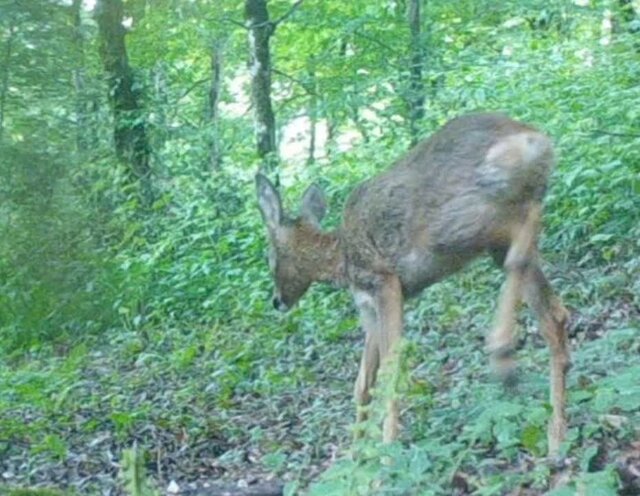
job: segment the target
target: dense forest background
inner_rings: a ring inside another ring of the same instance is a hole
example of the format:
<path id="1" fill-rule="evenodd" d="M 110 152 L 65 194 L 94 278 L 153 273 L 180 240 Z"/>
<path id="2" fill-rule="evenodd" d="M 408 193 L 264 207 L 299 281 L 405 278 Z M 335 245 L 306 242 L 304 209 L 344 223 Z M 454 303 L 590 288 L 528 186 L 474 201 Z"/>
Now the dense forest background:
<path id="1" fill-rule="evenodd" d="M 370 495 L 543 494 L 640 494 L 640 2 L 633 0 L 459 0 L 340 0 L 0 0 L 0 493 L 39 494 L 34 488 L 50 488 L 46 494 L 221 494 L 223 483 L 242 494 Z M 348 294 L 315 287 L 295 310 L 283 316 L 272 311 L 264 229 L 256 206 L 253 176 L 261 169 L 287 190 L 286 205 L 295 209 L 301 192 L 313 181 L 323 186 L 330 200 L 329 226 L 337 225 L 344 200 L 357 182 L 382 170 L 451 117 L 478 110 L 501 111 L 543 129 L 555 142 L 559 158 L 545 206 L 545 231 L 540 245 L 550 278 L 572 312 L 570 328 L 574 362 L 569 381 L 570 429 L 562 466 L 546 462 L 547 350 L 528 313 L 522 313 L 519 358 L 522 379 L 517 393 L 508 395 L 492 378 L 483 344 L 502 279 L 500 271 L 484 260 L 409 302 L 401 381 L 404 427 L 400 442 L 381 446 L 375 421 L 368 436 L 352 445 L 352 387 L 363 339 Z"/>

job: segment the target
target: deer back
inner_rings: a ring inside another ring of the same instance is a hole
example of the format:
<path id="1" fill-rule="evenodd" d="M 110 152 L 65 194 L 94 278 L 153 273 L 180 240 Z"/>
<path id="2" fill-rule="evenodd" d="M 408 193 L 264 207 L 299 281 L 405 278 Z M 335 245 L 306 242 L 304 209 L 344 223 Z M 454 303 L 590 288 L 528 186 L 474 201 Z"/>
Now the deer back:
<path id="1" fill-rule="evenodd" d="M 376 284 L 377 274 L 394 273 L 400 276 L 405 296 L 414 294 L 426 286 L 457 270 L 469 261 L 487 250 L 508 246 L 513 235 L 513 229 L 521 224 L 531 204 L 541 202 L 553 160 L 552 146 L 548 138 L 533 128 L 498 114 L 479 114 L 461 117 L 451 121 L 428 139 L 419 144 L 391 168 L 359 185 L 350 196 L 345 207 L 342 235 L 349 276 L 354 286 L 366 288 Z"/>

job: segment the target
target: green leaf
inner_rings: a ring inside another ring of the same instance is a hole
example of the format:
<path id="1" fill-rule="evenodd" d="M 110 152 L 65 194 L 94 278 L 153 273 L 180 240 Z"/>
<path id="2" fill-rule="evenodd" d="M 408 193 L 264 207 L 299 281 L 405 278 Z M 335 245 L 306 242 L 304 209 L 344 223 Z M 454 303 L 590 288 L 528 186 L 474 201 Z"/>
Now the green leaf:
<path id="1" fill-rule="evenodd" d="M 548 496 L 576 496 L 577 493 L 575 489 L 571 487 L 567 486 L 562 486 L 564 487 L 557 488 L 552 490 L 545 494 Z"/>
<path id="2" fill-rule="evenodd" d="M 521 436 L 521 443 L 527 450 L 536 455 L 542 455 L 542 450 L 541 445 L 543 444 L 545 436 L 544 430 L 541 426 L 528 424 L 523 430 Z"/>
<path id="3" fill-rule="evenodd" d="M 585 496 L 618 496 L 618 488 L 617 477 L 613 469 L 596 472 L 583 474 L 578 482 L 578 486 L 584 487 L 584 492 Z"/>

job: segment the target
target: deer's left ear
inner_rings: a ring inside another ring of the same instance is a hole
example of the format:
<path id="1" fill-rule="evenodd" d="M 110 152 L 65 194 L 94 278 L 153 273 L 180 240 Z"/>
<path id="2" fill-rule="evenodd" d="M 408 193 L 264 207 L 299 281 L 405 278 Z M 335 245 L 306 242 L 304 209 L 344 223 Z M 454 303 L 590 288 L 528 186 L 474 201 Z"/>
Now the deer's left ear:
<path id="1" fill-rule="evenodd" d="M 308 187 L 304 194 L 302 199 L 301 216 L 313 223 L 318 225 L 326 213 L 327 207 L 325 196 L 322 190 L 317 185 L 313 184 Z"/>
<path id="2" fill-rule="evenodd" d="M 265 222 L 270 229 L 276 229 L 280 223 L 282 216 L 282 206 L 280 196 L 276 189 L 265 175 L 258 173 L 255 178 L 256 182 L 256 189 L 259 207 Z"/>

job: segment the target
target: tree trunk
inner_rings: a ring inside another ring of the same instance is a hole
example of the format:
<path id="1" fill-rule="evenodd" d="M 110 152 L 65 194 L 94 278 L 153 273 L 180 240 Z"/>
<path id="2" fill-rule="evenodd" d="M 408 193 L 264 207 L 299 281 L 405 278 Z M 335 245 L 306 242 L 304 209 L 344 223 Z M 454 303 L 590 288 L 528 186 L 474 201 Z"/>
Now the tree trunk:
<path id="1" fill-rule="evenodd" d="M 326 154 L 328 159 L 332 160 L 338 150 L 338 145 L 337 141 L 340 125 L 340 117 L 334 109 L 330 108 L 325 108 L 323 114 L 326 121 L 327 136 L 326 145 Z M 341 38 L 338 45 L 337 56 L 345 59 L 347 51 L 348 45 L 346 38 Z"/>
<path id="2" fill-rule="evenodd" d="M 421 31 L 421 4 L 422 0 L 410 0 L 408 7 L 408 23 L 410 31 L 410 52 L 411 52 L 408 99 L 410 132 L 412 145 L 418 141 L 419 135 L 419 122 L 424 116 L 424 105 L 425 101 L 424 90 L 424 85 L 422 79 L 422 75 L 424 60 L 424 54 L 422 46 Z"/>
<path id="3" fill-rule="evenodd" d="M 73 71 L 72 76 L 75 93 L 76 133 L 76 143 L 77 151 L 83 152 L 89 148 L 90 125 L 88 121 L 88 109 L 86 104 L 85 83 L 85 64 L 84 41 L 82 33 L 82 20 L 81 16 L 82 8 L 82 0 L 73 0 L 72 6 L 73 38 L 73 44 L 77 58 L 77 65 Z"/>
<path id="4" fill-rule="evenodd" d="M 162 61 L 158 61 L 154 66 L 152 71 L 153 83 L 153 103 L 155 118 L 153 125 L 154 132 L 150 135 L 150 145 L 152 150 L 158 151 L 163 149 L 165 143 L 169 136 L 167 117 L 167 110 L 170 104 L 170 100 L 168 86 L 166 71 L 166 64 Z"/>
<path id="5" fill-rule="evenodd" d="M 356 129 L 361 136 L 364 143 L 369 143 L 370 141 L 369 134 L 366 126 L 363 120 L 360 115 L 359 103 L 354 95 L 353 97 L 347 99 L 347 103 L 346 108 L 347 113 L 354 125 Z"/>
<path id="6" fill-rule="evenodd" d="M 315 162 L 315 158 L 317 134 L 318 106 L 318 90 L 314 70 L 309 70 L 309 79 L 312 90 L 310 94 L 308 108 L 308 114 L 310 130 L 309 148 L 308 151 L 307 164 L 310 165 Z"/>
<path id="7" fill-rule="evenodd" d="M 122 24 L 123 18 L 123 7 L 122 0 L 98 0 L 96 7 L 96 16 L 100 37 L 100 50 L 109 88 L 109 95 L 114 117 L 114 137 L 116 153 L 119 159 L 129 166 L 130 178 L 132 182 L 140 181 L 144 201 L 150 201 L 150 151 L 142 109 L 139 103 L 139 96 L 134 89 L 134 77 L 128 61 L 125 40 L 125 30 Z"/>
<path id="8" fill-rule="evenodd" d="M 274 30 L 274 24 L 269 21 L 269 16 L 265 0 L 245 0 L 245 11 L 246 25 L 248 29 L 248 37 L 250 57 L 251 89 L 255 120 L 255 132 L 258 156 L 262 159 L 261 169 L 272 169 L 277 161 L 277 156 L 275 130 L 275 119 L 271 99 L 271 68 L 269 42 Z"/>
<path id="9" fill-rule="evenodd" d="M 213 42 L 213 46 L 211 52 L 211 83 L 209 99 L 209 110 L 211 126 L 210 166 L 212 170 L 219 170 L 222 165 L 222 155 L 220 138 L 219 105 L 222 90 L 223 78 L 223 45 L 222 41 L 218 39 Z"/>
<path id="10" fill-rule="evenodd" d="M 3 65 L 3 72 L 0 89 L 0 144 L 2 143 L 4 131 L 4 126 L 7 98 L 10 78 L 11 66 L 11 60 L 13 53 L 13 44 L 15 32 L 15 26 L 12 21 L 9 27 L 9 31 L 5 46 L 5 49 Z"/>
<path id="11" fill-rule="evenodd" d="M 332 112 L 325 112 L 326 126 L 327 137 L 326 144 L 326 155 L 329 160 L 333 159 L 337 150 L 337 145 L 336 138 L 338 125 L 337 120 L 332 114 Z"/>
<path id="12" fill-rule="evenodd" d="M 307 161 L 307 165 L 312 165 L 315 161 L 316 140 L 317 134 L 317 121 L 315 111 L 315 103 L 313 100 L 310 104 L 309 120 L 310 122 L 310 134 L 308 154 Z"/>

